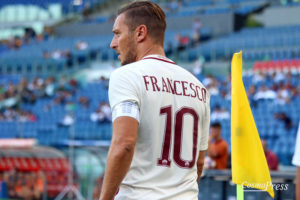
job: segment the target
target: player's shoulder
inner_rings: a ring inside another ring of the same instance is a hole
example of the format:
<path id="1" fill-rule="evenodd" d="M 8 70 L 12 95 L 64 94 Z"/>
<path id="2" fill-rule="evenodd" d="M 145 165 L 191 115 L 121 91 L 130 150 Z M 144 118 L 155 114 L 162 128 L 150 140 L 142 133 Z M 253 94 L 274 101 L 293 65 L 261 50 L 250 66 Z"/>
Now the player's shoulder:
<path id="1" fill-rule="evenodd" d="M 134 73 L 140 64 L 141 61 L 136 61 L 138 62 L 132 62 L 134 63 L 127 64 L 118 68 L 113 71 L 113 74 L 118 74 L 131 73 L 133 72 Z"/>
<path id="2" fill-rule="evenodd" d="M 112 72 L 111 77 L 118 77 L 127 76 L 129 74 L 134 73 L 134 67 L 135 69 L 134 65 L 135 67 L 134 63 L 130 63 L 132 64 L 128 64 L 120 67 L 116 69 Z"/>
<path id="3" fill-rule="evenodd" d="M 110 83 L 121 83 L 132 82 L 136 82 L 140 80 L 140 74 L 137 66 L 135 61 L 135 63 L 131 63 L 120 67 L 116 69 L 111 73 L 110 78 Z"/>

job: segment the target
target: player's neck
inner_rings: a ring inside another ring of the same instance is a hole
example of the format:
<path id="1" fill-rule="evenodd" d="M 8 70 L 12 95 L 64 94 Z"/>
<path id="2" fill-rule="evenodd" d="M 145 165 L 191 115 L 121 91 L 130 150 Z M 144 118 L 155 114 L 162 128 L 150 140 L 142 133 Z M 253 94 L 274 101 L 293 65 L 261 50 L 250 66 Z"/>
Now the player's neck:
<path id="1" fill-rule="evenodd" d="M 165 58 L 165 54 L 164 51 L 162 47 L 157 45 L 153 45 L 147 48 L 144 48 L 144 51 L 140 51 L 141 53 L 137 55 L 137 59 L 136 59 L 137 61 L 140 60 L 149 55 L 157 55 L 164 56 Z"/>

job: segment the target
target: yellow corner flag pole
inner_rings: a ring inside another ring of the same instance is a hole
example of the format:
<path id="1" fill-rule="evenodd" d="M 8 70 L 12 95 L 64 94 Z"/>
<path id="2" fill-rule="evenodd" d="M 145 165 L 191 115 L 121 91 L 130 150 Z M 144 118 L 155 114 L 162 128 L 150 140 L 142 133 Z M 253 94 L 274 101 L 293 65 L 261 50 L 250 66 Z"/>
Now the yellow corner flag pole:
<path id="1" fill-rule="evenodd" d="M 231 69 L 232 86 L 231 117 L 231 141 L 232 163 L 232 179 L 233 183 L 237 184 L 237 192 L 238 200 L 243 200 L 243 195 L 241 195 L 243 186 L 247 186 L 252 188 L 267 191 L 273 199 L 274 195 L 270 174 L 261 142 L 255 123 L 250 107 L 244 86 L 242 79 L 242 52 L 233 54 Z"/>

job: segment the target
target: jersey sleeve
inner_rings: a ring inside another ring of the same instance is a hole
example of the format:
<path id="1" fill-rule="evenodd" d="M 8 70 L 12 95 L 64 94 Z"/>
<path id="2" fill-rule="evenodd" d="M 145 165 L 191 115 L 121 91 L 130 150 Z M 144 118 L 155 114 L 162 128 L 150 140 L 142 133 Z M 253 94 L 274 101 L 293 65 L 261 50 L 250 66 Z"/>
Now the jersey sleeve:
<path id="1" fill-rule="evenodd" d="M 292 162 L 293 165 L 300 167 L 300 120 L 299 122 L 297 134 L 297 138 L 296 141 L 295 150 Z"/>
<path id="2" fill-rule="evenodd" d="M 200 142 L 200 151 L 203 151 L 208 149 L 208 139 L 209 135 L 210 119 L 210 97 L 208 93 L 207 98 L 207 100 L 205 108 L 204 115 L 202 117 L 202 126 Z"/>
<path id="3" fill-rule="evenodd" d="M 109 99 L 110 105 L 112 110 L 120 103 L 127 101 L 134 102 L 140 107 L 140 100 L 138 92 L 138 80 L 136 75 L 132 72 L 128 70 L 120 69 L 116 69 L 112 74 L 110 78 L 109 87 Z"/>

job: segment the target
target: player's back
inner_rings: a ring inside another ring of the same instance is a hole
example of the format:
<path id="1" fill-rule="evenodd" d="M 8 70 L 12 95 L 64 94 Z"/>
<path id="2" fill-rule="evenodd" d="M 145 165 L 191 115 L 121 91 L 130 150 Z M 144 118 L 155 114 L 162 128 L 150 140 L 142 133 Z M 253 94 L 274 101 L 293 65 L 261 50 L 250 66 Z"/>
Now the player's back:
<path id="1" fill-rule="evenodd" d="M 190 73 L 166 58 L 152 55 L 146 57 L 142 60 L 120 68 L 116 73 L 120 79 L 124 78 L 132 88 L 132 101 L 136 101 L 139 105 L 140 111 L 140 118 L 138 136 L 133 159 L 130 169 L 122 183 L 119 194 L 116 199 L 137 200 L 147 199 L 151 200 L 166 199 L 176 199 L 180 200 L 185 199 L 197 199 L 198 189 L 197 180 L 197 161 L 199 150 L 206 150 L 207 146 L 209 118 L 209 96 L 206 90 L 200 82 Z M 114 98 L 112 94 L 110 99 Z"/>

